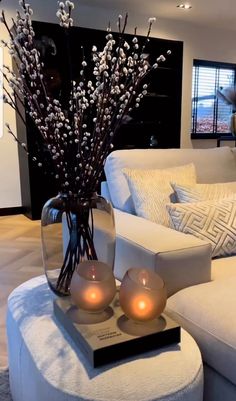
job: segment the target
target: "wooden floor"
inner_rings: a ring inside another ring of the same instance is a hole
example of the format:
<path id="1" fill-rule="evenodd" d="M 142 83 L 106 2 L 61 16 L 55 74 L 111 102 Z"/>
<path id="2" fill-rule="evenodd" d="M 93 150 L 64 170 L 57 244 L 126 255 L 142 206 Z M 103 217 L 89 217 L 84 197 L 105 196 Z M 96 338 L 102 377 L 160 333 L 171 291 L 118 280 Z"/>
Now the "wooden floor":
<path id="1" fill-rule="evenodd" d="M 37 276 L 43 273 L 41 254 L 40 225 L 40 221 L 32 221 L 22 215 L 13 216 L 0 217 L 0 367 L 7 366 L 7 348 L 5 326 L 6 305 L 8 296 L 14 288 L 23 282 L 35 276 Z"/>

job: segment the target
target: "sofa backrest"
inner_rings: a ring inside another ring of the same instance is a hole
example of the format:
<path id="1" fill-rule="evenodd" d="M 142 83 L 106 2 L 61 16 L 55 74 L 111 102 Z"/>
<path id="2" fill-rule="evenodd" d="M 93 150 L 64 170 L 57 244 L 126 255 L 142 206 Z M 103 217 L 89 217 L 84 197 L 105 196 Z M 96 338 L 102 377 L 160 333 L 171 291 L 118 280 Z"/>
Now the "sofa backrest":
<path id="1" fill-rule="evenodd" d="M 156 168 L 160 169 L 188 164 L 193 162 L 196 168 L 197 178 L 197 182 L 202 183 L 211 183 L 236 181 L 236 157 L 235 148 L 225 147 L 220 148 L 198 149 L 144 149 L 118 150 L 111 153 L 108 157 L 105 164 L 105 173 L 110 196 L 114 207 L 129 213 L 135 213 L 133 204 L 127 181 L 122 171 L 125 167 L 131 168 L 150 169 Z"/>

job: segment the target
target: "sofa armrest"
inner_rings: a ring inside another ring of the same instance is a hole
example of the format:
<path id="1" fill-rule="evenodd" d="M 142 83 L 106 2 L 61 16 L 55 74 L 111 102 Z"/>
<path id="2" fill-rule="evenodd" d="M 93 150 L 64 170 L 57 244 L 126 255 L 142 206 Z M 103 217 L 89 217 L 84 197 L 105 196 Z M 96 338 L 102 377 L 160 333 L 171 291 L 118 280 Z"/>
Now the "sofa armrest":
<path id="1" fill-rule="evenodd" d="M 105 198 L 112 204 L 112 202 L 109 190 L 107 183 L 107 181 L 102 181 L 101 184 L 101 195 Z"/>
<path id="2" fill-rule="evenodd" d="M 185 234 L 147 220 L 143 218 L 120 211 L 115 208 L 116 236 L 115 276 L 120 281 L 129 267 L 146 267 L 152 269 L 161 275 L 166 284 L 168 297 L 183 288 L 211 280 L 211 244 L 207 242 L 190 235 Z"/>

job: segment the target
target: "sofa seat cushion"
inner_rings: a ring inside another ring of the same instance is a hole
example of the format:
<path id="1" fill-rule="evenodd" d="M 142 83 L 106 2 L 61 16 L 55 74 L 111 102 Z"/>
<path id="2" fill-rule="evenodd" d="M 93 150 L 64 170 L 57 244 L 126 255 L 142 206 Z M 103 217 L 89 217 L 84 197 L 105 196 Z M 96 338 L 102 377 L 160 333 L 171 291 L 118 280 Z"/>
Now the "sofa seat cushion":
<path id="1" fill-rule="evenodd" d="M 167 304 L 166 313 L 174 319 L 194 337 L 200 348 L 203 359 L 207 364 L 236 385 L 236 321 L 235 317 L 236 305 L 236 276 L 198 285 L 186 288 L 180 291 L 169 298 Z"/>
<path id="2" fill-rule="evenodd" d="M 213 259 L 211 265 L 211 279 L 214 280 L 223 279 L 229 277 L 236 276 L 236 255 L 232 255 L 234 256 Z"/>

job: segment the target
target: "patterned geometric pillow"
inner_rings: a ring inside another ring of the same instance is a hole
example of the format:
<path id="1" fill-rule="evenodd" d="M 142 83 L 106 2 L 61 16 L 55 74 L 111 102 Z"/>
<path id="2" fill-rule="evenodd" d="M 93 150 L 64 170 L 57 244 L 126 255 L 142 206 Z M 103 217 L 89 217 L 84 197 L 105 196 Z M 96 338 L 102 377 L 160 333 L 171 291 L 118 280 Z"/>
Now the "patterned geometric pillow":
<path id="1" fill-rule="evenodd" d="M 171 198 L 174 194 L 170 182 L 176 181 L 184 185 L 194 185 L 196 182 L 196 174 L 194 164 L 192 163 L 187 165 L 165 169 L 132 169 L 126 168 L 122 170 L 128 182 L 129 187 L 134 205 L 136 214 L 139 216 L 163 225 L 169 226 L 169 216 L 166 209 L 166 204 L 173 200 Z"/>
<path id="2" fill-rule="evenodd" d="M 232 196 L 232 197 L 219 200 L 212 200 L 193 203 L 182 203 L 168 204 L 167 208 L 170 218 L 172 228 L 187 234 L 192 234 L 199 238 L 210 242 L 212 246 L 212 257 L 219 256 L 224 256 L 231 255 L 236 253 L 236 195 Z"/>
<path id="3" fill-rule="evenodd" d="M 236 193 L 236 182 L 219 183 L 209 184 L 197 184 L 193 186 L 185 186 L 172 182 L 171 185 L 175 193 L 178 202 L 182 203 L 189 202 L 196 202 L 206 200 L 216 200 L 221 199 L 227 197 Z"/>

